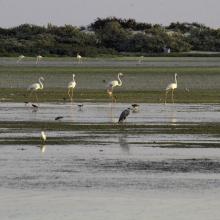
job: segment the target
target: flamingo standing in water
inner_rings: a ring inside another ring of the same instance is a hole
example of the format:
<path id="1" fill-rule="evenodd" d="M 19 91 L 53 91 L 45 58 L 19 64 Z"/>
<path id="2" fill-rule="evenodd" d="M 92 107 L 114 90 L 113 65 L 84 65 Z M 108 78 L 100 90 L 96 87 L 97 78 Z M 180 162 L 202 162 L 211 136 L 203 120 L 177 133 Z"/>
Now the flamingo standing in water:
<path id="1" fill-rule="evenodd" d="M 171 92 L 171 96 L 173 104 L 174 102 L 174 96 L 173 98 L 174 95 L 173 94 L 175 89 L 177 89 L 177 73 L 174 74 L 175 82 L 173 83 L 168 84 L 165 90 L 165 103 L 166 105 L 167 95 L 170 90 Z"/>
<path id="2" fill-rule="evenodd" d="M 113 95 L 113 91 L 114 87 L 118 86 L 120 87 L 122 86 L 122 82 L 120 78 L 120 76 L 123 76 L 123 73 L 118 73 L 118 80 L 114 80 L 109 82 L 107 86 L 107 92 L 110 98 L 112 98 L 112 102 L 114 100 L 115 103 L 116 101 L 116 99 Z"/>
<path id="3" fill-rule="evenodd" d="M 38 64 L 40 60 L 42 60 L 43 57 L 40 55 L 39 54 L 36 58 L 36 64 Z"/>
<path id="4" fill-rule="evenodd" d="M 73 74 L 73 80 L 72 81 L 68 83 L 68 95 L 72 101 L 73 95 L 73 91 L 76 85 L 75 76 L 75 74 Z M 71 91 L 71 95 L 70 93 Z"/>
<path id="5" fill-rule="evenodd" d="M 76 58 L 78 63 L 82 63 L 82 57 L 78 52 Z"/>
<path id="6" fill-rule="evenodd" d="M 37 103 L 38 101 L 37 92 L 38 90 L 42 90 L 44 88 L 43 83 L 44 79 L 45 78 L 41 77 L 38 79 L 38 83 L 35 83 L 28 86 L 27 90 L 30 91 L 30 98 L 33 92 L 34 92 L 36 97 Z"/>
<path id="7" fill-rule="evenodd" d="M 18 63 L 23 59 L 26 57 L 24 55 L 20 55 L 17 60 L 17 64 Z"/>

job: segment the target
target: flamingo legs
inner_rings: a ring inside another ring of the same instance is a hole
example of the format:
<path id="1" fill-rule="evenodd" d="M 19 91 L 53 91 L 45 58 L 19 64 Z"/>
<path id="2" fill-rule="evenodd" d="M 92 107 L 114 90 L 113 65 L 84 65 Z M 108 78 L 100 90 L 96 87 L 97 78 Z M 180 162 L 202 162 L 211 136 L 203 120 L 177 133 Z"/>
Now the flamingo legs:
<path id="1" fill-rule="evenodd" d="M 29 98 L 30 100 L 33 94 L 34 92 L 35 94 L 36 101 L 38 104 L 38 99 L 37 92 L 32 90 L 29 95 Z"/>
<path id="2" fill-rule="evenodd" d="M 174 103 L 174 89 L 171 89 L 171 98 L 173 105 Z M 170 90 L 166 90 L 165 95 L 165 103 L 166 105 L 167 97 L 167 96 Z"/>
<path id="3" fill-rule="evenodd" d="M 73 88 L 69 88 L 68 91 L 68 97 L 69 95 L 71 102 L 73 99 L 73 91 L 74 89 Z"/>
<path id="4" fill-rule="evenodd" d="M 171 92 L 172 102 L 174 105 L 174 90 L 172 88 Z"/>
<path id="5" fill-rule="evenodd" d="M 107 92 L 112 101 L 113 104 L 113 102 L 116 103 L 116 96 L 114 96 L 113 91 L 113 89 L 107 89 Z"/>

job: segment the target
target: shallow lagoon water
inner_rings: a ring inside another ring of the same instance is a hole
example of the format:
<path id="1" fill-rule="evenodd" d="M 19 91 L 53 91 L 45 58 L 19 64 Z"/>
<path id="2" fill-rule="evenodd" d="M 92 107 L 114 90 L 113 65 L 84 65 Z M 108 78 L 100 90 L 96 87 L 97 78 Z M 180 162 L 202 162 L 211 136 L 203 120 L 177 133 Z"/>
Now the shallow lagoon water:
<path id="1" fill-rule="evenodd" d="M 55 103 L 40 103 L 37 112 L 30 105 L 26 105 L 23 103 L 1 103 L 0 112 L 1 110 L 0 121 L 54 121 L 55 117 L 60 116 L 65 117 L 61 120 L 65 122 L 86 123 L 111 123 L 117 122 L 121 112 L 132 105 L 128 103 L 118 103 L 114 104 L 106 103 L 85 103 L 81 110 L 77 105 L 80 103 L 63 103 L 59 104 Z M 191 123 L 206 122 L 220 122 L 220 104 L 169 104 L 166 105 L 162 104 L 150 104 L 140 103 L 140 107 L 138 112 L 130 114 L 127 120 L 127 123 L 144 124 L 149 124 L 180 123 L 187 122 Z"/>
<path id="2" fill-rule="evenodd" d="M 19 138 L 39 137 L 39 129 L 2 129 L 0 133 L 0 139 L 9 138 L 14 139 L 18 138 L 18 143 L 11 145 L 0 144 L 0 217 L 5 220 L 10 219 L 89 219 L 185 219 L 219 220 L 220 190 L 220 148 L 216 147 L 203 148 L 197 147 L 188 147 L 187 143 L 220 143 L 220 135 L 204 134 L 180 134 L 160 133 L 154 130 L 150 130 L 145 133 L 125 132 L 103 132 L 99 130 L 85 131 L 46 131 L 48 139 L 56 137 L 71 138 L 74 142 L 67 144 L 46 144 L 42 147 L 38 144 L 19 144 Z M 112 109 L 110 103 L 85 103 L 82 112 L 78 108 L 77 103 L 65 103 L 61 104 L 51 103 L 41 103 L 38 112 L 32 112 L 32 108 L 22 103 L 1 103 L 0 121 L 42 121 L 58 123 L 53 119 L 60 115 L 64 116 L 63 122 L 69 122 L 79 124 L 95 124 L 99 123 L 110 124 L 116 122 L 122 110 L 131 105 L 118 103 Z M 177 126 L 181 124 L 220 123 L 220 105 L 196 104 L 189 105 L 185 104 L 147 104 L 141 103 L 139 112 L 130 114 L 126 123 L 130 125 L 146 124 L 153 125 L 168 125 Z M 167 142 L 174 143 L 184 143 L 183 147 L 164 147 Z M 77 139 L 85 141 L 81 143 L 74 143 Z"/>

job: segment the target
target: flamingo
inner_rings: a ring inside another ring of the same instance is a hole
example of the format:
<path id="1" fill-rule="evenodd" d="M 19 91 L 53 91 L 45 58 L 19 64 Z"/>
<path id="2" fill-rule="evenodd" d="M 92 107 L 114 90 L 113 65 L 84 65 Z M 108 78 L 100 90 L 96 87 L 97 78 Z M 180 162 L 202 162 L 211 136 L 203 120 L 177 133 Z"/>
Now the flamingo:
<path id="1" fill-rule="evenodd" d="M 39 61 L 42 60 L 43 57 L 40 55 L 39 54 L 36 58 L 36 63 L 37 65 Z"/>
<path id="2" fill-rule="evenodd" d="M 82 57 L 78 52 L 76 58 L 78 62 L 78 63 L 82 63 Z"/>
<path id="3" fill-rule="evenodd" d="M 140 56 L 138 60 L 138 64 L 141 64 L 144 59 L 144 56 Z"/>
<path id="4" fill-rule="evenodd" d="M 118 73 L 118 80 L 114 80 L 109 82 L 107 86 L 107 92 L 110 98 L 112 98 L 113 101 L 113 98 L 116 103 L 116 99 L 117 98 L 113 97 L 113 88 L 117 86 L 121 87 L 122 86 L 122 82 L 120 78 L 120 76 L 123 76 L 123 73 Z"/>
<path id="5" fill-rule="evenodd" d="M 24 55 L 20 55 L 17 60 L 17 64 L 18 63 L 23 59 L 26 57 Z"/>
<path id="6" fill-rule="evenodd" d="M 73 91 L 76 85 L 75 76 L 75 74 L 73 74 L 73 80 L 72 81 L 68 83 L 68 94 L 71 100 L 72 100 L 73 96 Z M 71 90 L 72 92 L 70 95 Z"/>
<path id="7" fill-rule="evenodd" d="M 176 88 L 177 90 L 177 73 L 174 74 L 175 82 L 173 83 L 168 84 L 165 90 L 165 103 L 166 105 L 167 95 L 170 90 L 171 91 L 171 95 L 172 101 L 174 104 L 173 93 Z"/>
<path id="8" fill-rule="evenodd" d="M 36 92 L 39 90 L 42 90 L 44 88 L 42 80 L 43 82 L 44 80 L 43 76 L 42 78 L 41 76 L 38 80 L 38 83 L 35 83 L 28 86 L 27 90 L 30 91 L 30 97 L 34 91 L 35 92 L 35 94 L 37 102 L 38 102 L 37 93 Z"/>

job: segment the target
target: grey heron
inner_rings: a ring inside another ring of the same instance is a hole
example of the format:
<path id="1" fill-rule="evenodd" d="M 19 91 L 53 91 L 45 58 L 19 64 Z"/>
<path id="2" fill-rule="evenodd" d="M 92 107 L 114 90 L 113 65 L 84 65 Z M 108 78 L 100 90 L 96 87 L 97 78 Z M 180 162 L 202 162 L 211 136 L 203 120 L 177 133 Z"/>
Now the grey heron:
<path id="1" fill-rule="evenodd" d="M 120 123 L 124 121 L 125 121 L 125 120 L 128 116 L 130 113 L 131 108 L 128 108 L 123 111 L 122 112 L 119 118 L 118 123 Z"/>

